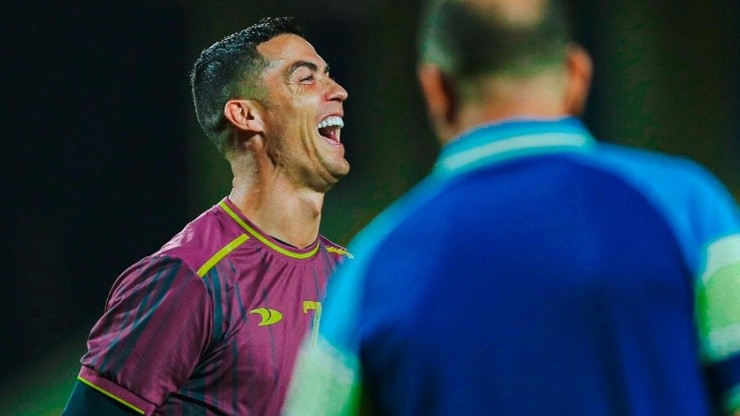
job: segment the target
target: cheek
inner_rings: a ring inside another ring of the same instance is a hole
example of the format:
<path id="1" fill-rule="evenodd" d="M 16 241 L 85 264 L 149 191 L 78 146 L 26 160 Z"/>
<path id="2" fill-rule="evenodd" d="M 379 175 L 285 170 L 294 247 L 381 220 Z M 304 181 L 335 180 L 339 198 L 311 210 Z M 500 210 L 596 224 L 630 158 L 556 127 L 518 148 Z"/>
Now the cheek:
<path id="1" fill-rule="evenodd" d="M 315 85 L 303 85 L 290 96 L 290 104 L 296 111 L 303 112 L 311 112 L 315 113 L 320 107 L 322 102 L 322 96 L 317 86 Z"/>

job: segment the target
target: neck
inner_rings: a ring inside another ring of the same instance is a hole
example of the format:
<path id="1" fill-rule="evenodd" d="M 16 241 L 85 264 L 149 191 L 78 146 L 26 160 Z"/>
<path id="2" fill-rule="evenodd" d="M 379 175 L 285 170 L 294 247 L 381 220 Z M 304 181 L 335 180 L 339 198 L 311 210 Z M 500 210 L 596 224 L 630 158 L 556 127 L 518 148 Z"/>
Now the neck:
<path id="1" fill-rule="evenodd" d="M 461 134 L 480 125 L 500 122 L 509 119 L 520 118 L 525 119 L 555 119 L 565 117 L 569 115 L 563 104 L 563 91 L 564 85 L 562 77 L 557 74 L 546 73 L 538 77 L 532 77 L 525 80 L 516 80 L 493 78 L 476 84 L 476 88 L 465 92 L 452 130 L 453 134 L 448 137 L 445 143 L 453 140 Z"/>
<path id="2" fill-rule="evenodd" d="M 304 248 L 312 244 L 318 236 L 324 197 L 324 193 L 295 185 L 277 171 L 272 171 L 269 175 L 257 169 L 235 169 L 232 163 L 234 174 L 233 187 L 229 197 L 242 213 L 265 232 L 275 238 L 299 248 Z"/>
<path id="3" fill-rule="evenodd" d="M 520 103 L 506 106 L 492 106 L 477 108 L 470 107 L 460 113 L 460 117 L 456 136 L 480 125 L 496 123 L 512 119 L 528 119 L 537 120 L 562 118 L 568 116 L 566 113 L 545 105 L 539 107 L 531 105 L 515 105 Z"/>

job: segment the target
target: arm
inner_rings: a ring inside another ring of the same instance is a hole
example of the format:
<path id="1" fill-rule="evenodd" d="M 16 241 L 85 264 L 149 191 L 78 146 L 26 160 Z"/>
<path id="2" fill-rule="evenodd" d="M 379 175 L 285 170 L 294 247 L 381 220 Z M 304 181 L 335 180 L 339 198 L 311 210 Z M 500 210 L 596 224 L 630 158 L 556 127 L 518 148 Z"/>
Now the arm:
<path id="1" fill-rule="evenodd" d="M 71 395 L 63 412 L 63 416 L 121 416 L 140 415 L 141 413 L 137 412 L 121 403 L 98 392 L 78 380 L 75 384 Z"/>
<path id="2" fill-rule="evenodd" d="M 202 279 L 176 259 L 161 257 L 145 259 L 128 270 L 116 281 L 106 304 L 105 312 L 92 329 L 87 343 L 88 350 L 81 360 L 82 367 L 68 407 L 71 414 L 96 414 L 95 409 L 101 399 L 112 400 L 139 414 L 151 414 L 164 403 L 169 393 L 176 390 L 188 380 L 210 338 L 212 317 L 212 303 Z"/>
<path id="3" fill-rule="evenodd" d="M 706 265 L 697 283 L 696 296 L 696 314 L 700 337 L 703 358 L 708 367 L 710 376 L 717 389 L 716 393 L 724 403 L 718 403 L 729 415 L 740 416 L 740 301 L 740 234 L 734 234 L 718 239 L 706 248 Z"/>

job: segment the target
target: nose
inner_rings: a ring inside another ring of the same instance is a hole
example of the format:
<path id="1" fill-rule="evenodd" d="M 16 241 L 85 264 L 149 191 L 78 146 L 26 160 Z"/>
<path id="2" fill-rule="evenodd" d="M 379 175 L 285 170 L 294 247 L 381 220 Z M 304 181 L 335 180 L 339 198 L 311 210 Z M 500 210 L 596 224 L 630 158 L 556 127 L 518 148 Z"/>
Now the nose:
<path id="1" fill-rule="evenodd" d="M 337 101 L 341 102 L 345 101 L 348 97 L 348 93 L 341 85 L 331 78 L 326 78 L 328 79 L 327 92 L 325 97 L 327 101 Z"/>

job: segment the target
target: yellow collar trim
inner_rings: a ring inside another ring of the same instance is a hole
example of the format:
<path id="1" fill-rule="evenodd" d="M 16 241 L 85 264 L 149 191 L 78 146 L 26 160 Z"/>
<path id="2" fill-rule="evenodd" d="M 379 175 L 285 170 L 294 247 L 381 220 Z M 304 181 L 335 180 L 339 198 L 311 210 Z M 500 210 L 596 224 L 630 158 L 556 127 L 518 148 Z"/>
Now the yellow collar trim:
<path id="1" fill-rule="evenodd" d="M 288 257 L 299 259 L 304 259 L 312 257 L 318 252 L 320 244 L 317 240 L 314 248 L 308 252 L 303 253 L 291 251 L 277 245 L 268 239 L 246 223 L 222 200 L 219 204 L 220 207 L 249 234 L 261 242 L 268 247 Z"/>

